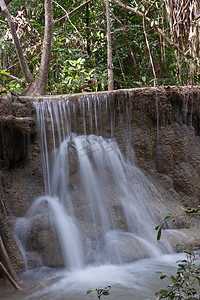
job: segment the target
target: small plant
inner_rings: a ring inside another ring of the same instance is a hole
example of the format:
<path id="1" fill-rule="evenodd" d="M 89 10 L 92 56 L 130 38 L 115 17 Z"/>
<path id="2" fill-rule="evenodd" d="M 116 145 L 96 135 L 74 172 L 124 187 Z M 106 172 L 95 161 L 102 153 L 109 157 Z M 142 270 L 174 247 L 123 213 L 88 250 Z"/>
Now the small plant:
<path id="1" fill-rule="evenodd" d="M 184 251 L 186 255 L 186 259 L 181 260 L 176 263 L 178 263 L 178 267 L 177 271 L 175 275 L 168 275 L 161 272 L 156 272 L 161 274 L 160 279 L 168 279 L 171 283 L 165 289 L 161 289 L 160 291 L 155 293 L 156 300 L 162 299 L 166 299 L 173 300 L 171 299 L 184 300 L 193 300 L 200 299 L 199 291 L 197 291 L 195 287 L 200 285 L 200 266 L 194 263 L 198 259 L 194 252 L 194 249 L 189 249 Z M 160 240 L 163 227 L 171 220 L 173 221 L 178 216 L 174 216 L 169 212 L 165 217 L 163 223 L 162 223 L 154 228 L 157 230 L 157 240 Z M 187 214 L 189 217 L 200 216 L 200 207 L 198 206 L 197 208 L 193 208 L 189 207 L 185 208 L 181 207 L 183 211 L 182 214 Z M 179 251 L 183 251 L 185 245 L 177 245 Z"/>
<path id="2" fill-rule="evenodd" d="M 113 287 L 109 286 L 107 286 L 103 288 L 91 289 L 87 290 L 87 292 L 85 293 L 89 294 L 95 292 L 96 292 L 97 298 L 100 299 L 101 299 L 102 296 L 108 296 L 110 293 L 110 289 Z"/>
<path id="3" fill-rule="evenodd" d="M 183 212 L 177 215 L 173 215 L 170 213 L 167 214 L 164 219 L 163 223 L 162 223 L 155 227 L 155 230 L 157 230 L 157 240 L 160 240 L 162 232 L 162 230 L 167 223 L 171 220 L 174 221 L 176 217 L 180 216 L 181 215 L 186 214 L 190 217 L 200 216 L 200 206 L 199 206 L 196 208 L 191 207 L 183 208 L 181 205 L 181 210 L 182 208 Z"/>
<path id="4" fill-rule="evenodd" d="M 194 286 L 200 286 L 200 266 L 195 264 L 195 261 L 198 259 L 195 254 L 193 250 L 189 249 L 184 251 L 186 254 L 186 259 L 178 261 L 178 267 L 177 271 L 175 275 L 168 276 L 168 275 L 161 272 L 156 272 L 161 274 L 160 279 L 162 280 L 167 278 L 171 283 L 165 289 L 161 289 L 160 291 L 155 293 L 156 300 L 161 299 L 166 299 L 173 300 L 171 299 L 186 300 L 195 300 L 200 299 L 200 295 Z M 179 245 L 179 250 L 183 250 L 184 245 Z"/>

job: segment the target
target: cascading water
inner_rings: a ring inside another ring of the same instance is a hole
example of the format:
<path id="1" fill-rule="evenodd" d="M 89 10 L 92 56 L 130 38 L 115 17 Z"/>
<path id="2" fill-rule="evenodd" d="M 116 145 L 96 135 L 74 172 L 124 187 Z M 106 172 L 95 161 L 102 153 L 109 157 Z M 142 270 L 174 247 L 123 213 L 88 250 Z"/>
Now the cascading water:
<path id="1" fill-rule="evenodd" d="M 139 300 L 153 297 L 154 292 L 161 288 L 158 278 L 155 274 L 156 271 L 174 271 L 174 264 L 181 254 L 170 254 L 173 250 L 168 241 L 169 236 L 176 244 L 178 232 L 174 230 L 164 230 L 161 241 L 157 242 L 155 229 L 167 211 L 155 187 L 135 164 L 134 150 L 132 150 L 134 121 L 131 117 L 133 106 L 132 97 L 127 91 L 121 98 L 117 99 L 108 94 L 90 95 L 85 95 L 72 102 L 65 100 L 44 101 L 35 103 L 39 139 L 41 151 L 45 193 L 34 201 L 24 217 L 17 220 L 15 230 L 24 259 L 27 271 L 22 276 L 27 282 L 36 283 L 42 281 L 47 284 L 46 288 L 40 290 L 28 296 L 13 299 L 17 300 L 28 299 L 56 299 L 60 300 L 67 299 L 73 300 L 86 299 L 91 296 L 85 293 L 87 289 L 119 284 L 111 293 L 110 299 L 131 300 Z M 159 121 L 159 103 L 156 97 L 156 106 L 157 120 Z M 159 123 L 157 121 L 157 146 L 159 146 Z M 47 267 L 60 267 L 64 265 L 64 269 Z M 41 268 L 30 269 L 36 266 Z"/>
<path id="2" fill-rule="evenodd" d="M 55 229 L 60 243 L 64 265 L 70 269 L 80 268 L 89 263 L 99 264 L 108 262 L 117 263 L 122 263 L 145 257 L 154 257 L 164 253 L 173 251 L 170 244 L 163 238 L 161 243 L 157 244 L 154 227 L 159 222 L 156 216 L 161 214 L 161 206 L 159 196 L 155 188 L 133 162 L 130 164 L 130 157 L 126 161 L 114 138 L 114 132 L 116 117 L 111 104 L 111 100 L 106 94 L 99 97 L 89 96 L 81 97 L 77 103 L 66 101 L 46 101 L 35 103 L 39 138 L 41 150 L 45 189 L 45 195 L 35 200 L 24 218 L 20 218 L 15 227 L 16 232 L 26 248 L 32 220 L 38 215 L 44 215 L 43 222 L 51 223 Z M 124 152 L 133 153 L 130 146 L 131 98 L 126 94 L 128 101 L 123 103 L 125 114 L 125 121 L 122 113 L 119 111 L 119 120 L 123 128 L 126 145 Z M 117 103 L 119 108 L 122 103 Z"/>

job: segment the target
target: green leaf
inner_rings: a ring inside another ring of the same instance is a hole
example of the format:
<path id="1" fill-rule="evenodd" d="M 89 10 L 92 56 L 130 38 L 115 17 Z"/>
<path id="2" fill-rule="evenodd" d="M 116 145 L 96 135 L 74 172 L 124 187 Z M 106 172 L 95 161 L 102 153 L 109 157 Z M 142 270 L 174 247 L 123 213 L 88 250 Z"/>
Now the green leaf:
<path id="1" fill-rule="evenodd" d="M 171 278 L 174 284 L 176 281 L 176 277 L 172 275 Z"/>
<path id="2" fill-rule="evenodd" d="M 165 222 L 170 219 L 172 215 L 169 213 L 169 215 L 168 213 L 164 219 Z"/>
<path id="3" fill-rule="evenodd" d="M 162 274 L 164 275 L 160 276 L 160 279 L 165 279 L 167 275 L 166 274 Z"/>
<path id="4" fill-rule="evenodd" d="M 95 289 L 91 289 L 87 290 L 86 294 L 89 294 L 95 291 Z"/>
<path id="5" fill-rule="evenodd" d="M 161 291 L 160 289 L 160 294 L 163 296 L 167 296 L 168 295 L 168 291 L 163 289 Z"/>
<path id="6" fill-rule="evenodd" d="M 142 76 L 141 79 L 144 81 L 142 82 L 146 82 L 146 78 L 147 80 L 146 76 Z"/>
<path id="7" fill-rule="evenodd" d="M 183 244 L 178 244 L 177 247 L 178 251 L 182 251 L 185 247 L 185 245 Z"/>
<path id="8" fill-rule="evenodd" d="M 102 294 L 106 296 L 110 295 L 109 294 L 109 292 L 108 291 L 104 291 Z"/>
<path id="9" fill-rule="evenodd" d="M 158 231 L 157 238 L 157 240 L 160 240 L 161 236 L 162 231 L 161 233 L 162 229 L 161 226 Z"/>

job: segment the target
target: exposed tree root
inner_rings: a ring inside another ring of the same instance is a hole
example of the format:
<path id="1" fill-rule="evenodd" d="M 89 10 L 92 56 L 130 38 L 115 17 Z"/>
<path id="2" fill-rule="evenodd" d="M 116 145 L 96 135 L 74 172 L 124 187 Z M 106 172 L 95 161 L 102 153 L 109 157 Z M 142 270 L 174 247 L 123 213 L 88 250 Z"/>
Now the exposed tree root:
<path id="1" fill-rule="evenodd" d="M 2 239 L 0 235 L 0 254 L 1 260 L 3 263 L 5 267 L 9 273 L 13 278 L 15 280 L 17 280 L 17 276 L 15 272 L 14 272 L 12 267 L 11 266 L 11 262 L 6 250 Z"/>
<path id="2" fill-rule="evenodd" d="M 0 269 L 5 278 L 7 278 L 11 284 L 12 284 L 14 288 L 18 290 L 22 290 L 21 288 L 14 279 L 9 273 L 2 263 L 0 261 Z"/>

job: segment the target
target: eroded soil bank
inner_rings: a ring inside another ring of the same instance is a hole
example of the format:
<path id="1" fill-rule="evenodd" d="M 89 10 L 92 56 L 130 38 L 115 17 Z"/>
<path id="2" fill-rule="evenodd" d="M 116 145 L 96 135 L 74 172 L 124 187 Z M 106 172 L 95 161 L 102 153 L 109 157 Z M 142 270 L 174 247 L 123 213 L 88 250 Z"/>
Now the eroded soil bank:
<path id="1" fill-rule="evenodd" d="M 43 177 L 41 163 L 40 149 L 37 134 L 35 109 L 33 103 L 35 101 L 63 99 L 76 103 L 85 97 L 90 97 L 94 96 L 109 97 L 114 118 L 113 127 L 114 137 L 123 151 L 125 147 L 124 131 L 128 126 L 130 144 L 134 147 L 136 163 L 150 180 L 154 183 L 170 211 L 178 211 L 177 207 L 181 205 L 188 207 L 197 207 L 200 203 L 200 87 L 173 87 L 145 88 L 107 92 L 71 95 L 50 96 L 35 98 L 13 96 L 9 94 L 0 97 L 0 126 L 1 130 L 0 139 L 0 212 L 2 223 L 8 232 L 13 225 L 15 218 L 23 216 L 35 198 L 44 194 Z M 54 243 L 47 242 L 49 238 L 43 233 L 42 226 L 39 221 L 36 226 L 40 234 L 33 230 L 33 239 L 35 239 L 35 248 L 29 250 L 35 252 L 35 256 L 42 251 L 46 254 L 45 265 L 62 265 L 62 260 L 58 255 L 55 259 L 56 239 Z M 4 234 L 5 231 L 1 230 L 1 236 L 14 268 L 18 273 L 23 271 L 23 260 L 14 243 L 11 251 L 7 245 L 11 245 L 12 234 Z M 198 227 L 198 220 L 194 221 L 185 217 L 176 219 L 174 226 L 178 228 L 193 228 L 191 238 L 187 241 L 188 245 L 200 246 L 200 241 Z M 109 131 L 105 125 L 100 135 L 108 137 Z M 82 111 L 77 111 L 80 117 L 78 126 L 81 132 L 83 125 L 81 118 Z M 104 118 L 104 111 L 101 116 Z M 129 115 L 127 119 L 127 109 Z"/>

